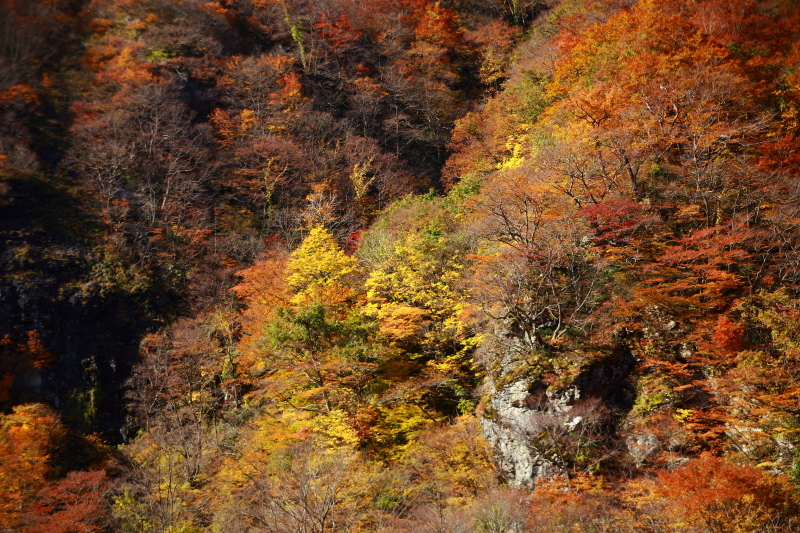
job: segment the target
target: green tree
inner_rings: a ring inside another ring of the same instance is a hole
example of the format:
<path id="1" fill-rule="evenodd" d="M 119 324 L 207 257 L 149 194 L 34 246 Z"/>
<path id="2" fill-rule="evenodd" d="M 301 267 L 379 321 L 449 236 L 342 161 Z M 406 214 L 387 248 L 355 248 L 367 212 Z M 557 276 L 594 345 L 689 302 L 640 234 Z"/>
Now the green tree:
<path id="1" fill-rule="evenodd" d="M 342 314 L 335 308 L 327 308 L 321 301 L 313 303 L 292 308 L 279 309 L 277 317 L 266 326 L 262 342 L 265 367 L 271 373 L 268 388 L 273 389 L 273 395 L 284 404 L 295 408 L 329 413 L 336 408 L 351 408 L 363 395 L 370 378 L 369 372 L 381 355 L 372 341 L 374 333 L 369 323 L 363 322 L 356 312 Z"/>

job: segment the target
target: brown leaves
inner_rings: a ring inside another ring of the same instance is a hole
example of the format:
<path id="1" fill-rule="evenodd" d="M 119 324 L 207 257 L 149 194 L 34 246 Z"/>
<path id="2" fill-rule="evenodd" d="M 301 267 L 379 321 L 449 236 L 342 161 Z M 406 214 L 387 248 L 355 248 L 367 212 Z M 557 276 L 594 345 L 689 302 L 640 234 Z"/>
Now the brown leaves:
<path id="1" fill-rule="evenodd" d="M 709 456 L 703 456 L 672 472 L 659 473 L 660 493 L 669 499 L 675 513 L 691 523 L 720 532 L 752 531 L 760 524 L 770 521 L 788 526 L 797 503 L 781 481 L 754 467 L 738 466 L 721 459 Z"/>
<path id="2" fill-rule="evenodd" d="M 285 259 L 277 258 L 259 260 L 251 267 L 241 270 L 236 274 L 243 279 L 240 283 L 233 287 L 232 292 L 239 298 L 247 302 L 247 307 L 243 312 L 243 319 L 247 334 L 252 335 L 260 331 L 264 323 L 273 317 L 276 309 L 288 301 L 289 293 L 285 280 Z"/>
<path id="3" fill-rule="evenodd" d="M 714 331 L 713 338 L 714 343 L 717 348 L 725 352 L 731 353 L 735 353 L 739 351 L 745 346 L 746 342 L 744 335 L 745 329 L 743 324 L 734 324 L 727 316 L 721 315 L 718 320 Z"/>
<path id="4" fill-rule="evenodd" d="M 13 413 L 0 416 L 0 526 L 12 529 L 18 526 L 24 512 L 34 500 L 38 491 L 44 486 L 50 473 L 50 455 L 65 437 L 65 429 L 54 412 L 43 404 L 28 404 L 15 407 Z"/>
<path id="5" fill-rule="evenodd" d="M 106 472 L 100 470 L 88 472 L 71 472 L 63 479 L 52 483 L 41 490 L 35 503 L 27 514 L 25 521 L 27 525 L 22 528 L 23 533 L 92 533 L 102 531 L 106 528 L 107 511 L 104 493 L 107 485 Z"/>
<path id="6" fill-rule="evenodd" d="M 326 13 L 321 13 L 317 21 L 312 28 L 322 36 L 335 54 L 342 56 L 351 51 L 353 47 L 357 44 L 363 32 L 355 28 L 351 25 L 350 18 L 346 13 L 334 18 Z"/>

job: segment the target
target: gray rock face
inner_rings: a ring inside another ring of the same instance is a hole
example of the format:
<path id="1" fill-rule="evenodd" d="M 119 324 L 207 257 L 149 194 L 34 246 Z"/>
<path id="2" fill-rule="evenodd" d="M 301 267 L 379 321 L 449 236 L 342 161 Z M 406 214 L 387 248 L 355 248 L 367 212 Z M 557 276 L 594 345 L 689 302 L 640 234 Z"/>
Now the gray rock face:
<path id="1" fill-rule="evenodd" d="M 547 478 L 565 472 L 566 460 L 558 455 L 556 443 L 578 434 L 583 438 L 602 438 L 597 435 L 607 424 L 612 403 L 617 407 L 624 402 L 627 379 L 637 361 L 626 349 L 615 349 L 605 358 L 590 365 L 579 373 L 570 386 L 560 389 L 548 389 L 537 376 L 521 374 L 498 388 L 490 375 L 485 385 L 491 392 L 487 413 L 481 420 L 483 435 L 494 451 L 496 464 L 510 485 L 516 487 L 533 487 L 537 478 Z M 501 357 L 501 376 L 515 375 L 514 369 L 504 365 L 514 359 L 519 365 L 519 358 Z"/>
<path id="2" fill-rule="evenodd" d="M 646 460 L 660 451 L 661 446 L 656 435 L 652 433 L 643 431 L 629 435 L 625 441 L 629 454 L 640 467 Z"/>
<path id="3" fill-rule="evenodd" d="M 531 397 L 530 389 L 533 383 L 523 378 L 503 387 L 493 394 L 491 403 L 494 414 L 492 418 L 485 417 L 480 420 L 484 436 L 494 450 L 496 463 L 511 486 L 532 488 L 535 479 L 542 477 L 546 478 L 559 473 L 561 471 L 557 464 L 547 458 L 535 447 L 531 443 L 536 425 L 536 414 L 531 408 L 528 401 Z"/>

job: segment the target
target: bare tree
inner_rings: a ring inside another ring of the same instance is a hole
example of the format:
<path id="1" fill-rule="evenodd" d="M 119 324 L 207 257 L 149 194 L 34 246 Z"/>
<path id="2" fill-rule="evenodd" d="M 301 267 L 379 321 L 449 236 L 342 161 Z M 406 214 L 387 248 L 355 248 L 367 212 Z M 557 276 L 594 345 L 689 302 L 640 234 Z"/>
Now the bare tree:
<path id="1" fill-rule="evenodd" d="M 368 491 L 377 478 L 361 466 L 359 456 L 353 451 L 319 448 L 310 439 L 289 448 L 281 458 L 283 465 L 272 472 L 263 465 L 253 469 L 249 476 L 250 482 L 243 495 L 246 502 L 240 509 L 241 514 L 252 524 L 252 530 L 273 533 L 323 533 L 348 532 L 365 516 Z"/>
<path id="2" fill-rule="evenodd" d="M 599 271 L 592 261 L 588 231 L 569 204 L 549 186 L 524 172 L 509 172 L 498 175 L 487 186 L 482 201 L 476 208 L 476 217 L 483 216 L 478 229 L 488 241 L 495 243 L 494 254 L 482 256 L 477 264 L 471 288 L 475 298 L 487 314 L 496 320 L 511 321 L 512 328 L 531 345 L 543 345 L 547 342 L 541 335 L 542 330 L 550 330 L 550 341 L 559 338 L 569 328 L 580 328 L 598 289 Z"/>

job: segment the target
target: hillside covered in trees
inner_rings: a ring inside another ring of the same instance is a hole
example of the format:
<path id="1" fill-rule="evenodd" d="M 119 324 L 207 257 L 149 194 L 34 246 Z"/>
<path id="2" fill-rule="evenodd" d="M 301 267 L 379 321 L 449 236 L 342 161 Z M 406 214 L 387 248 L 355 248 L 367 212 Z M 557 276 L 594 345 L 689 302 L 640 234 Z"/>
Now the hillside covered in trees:
<path id="1" fill-rule="evenodd" d="M 79 533 L 404 533 L 788 533 L 800 530 L 800 4 L 787 0 L 0 0 L 0 531 Z"/>

